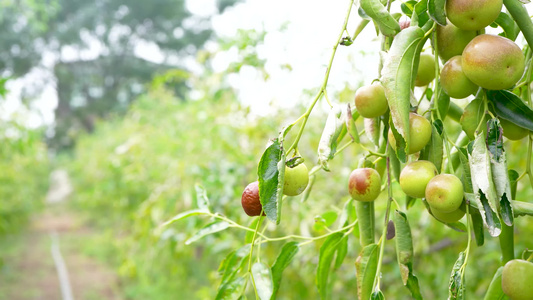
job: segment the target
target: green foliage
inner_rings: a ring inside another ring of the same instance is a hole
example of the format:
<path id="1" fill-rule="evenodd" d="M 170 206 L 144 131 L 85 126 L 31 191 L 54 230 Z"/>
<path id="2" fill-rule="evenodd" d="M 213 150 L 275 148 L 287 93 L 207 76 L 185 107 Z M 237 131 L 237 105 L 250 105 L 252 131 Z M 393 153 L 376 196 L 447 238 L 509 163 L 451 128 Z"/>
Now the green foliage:
<path id="1" fill-rule="evenodd" d="M 30 130 L 23 127 L 16 123 L 3 121 L 0 126 L 0 145 L 1 143 L 0 152 L 0 183 L 1 187 L 0 192 L 1 205 L 0 206 L 0 238 L 7 234 L 11 234 L 20 229 L 28 219 L 30 215 L 42 206 L 48 185 L 48 178 L 49 166 L 47 150 L 41 139 L 42 136 L 40 131 Z"/>

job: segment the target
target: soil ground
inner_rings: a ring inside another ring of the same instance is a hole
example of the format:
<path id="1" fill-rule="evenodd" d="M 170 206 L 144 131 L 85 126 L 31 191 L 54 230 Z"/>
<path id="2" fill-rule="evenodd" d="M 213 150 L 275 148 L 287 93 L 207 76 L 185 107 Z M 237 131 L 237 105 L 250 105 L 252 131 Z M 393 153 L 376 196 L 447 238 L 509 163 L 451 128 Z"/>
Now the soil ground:
<path id="1" fill-rule="evenodd" d="M 111 268 L 101 261 L 91 250 L 91 242 L 103 234 L 87 226 L 80 217 L 63 203 L 50 204 L 42 213 L 33 216 L 29 226 L 24 232 L 8 237 L 1 246 L 0 255 L 4 260 L 0 263 L 0 299 L 21 300 L 58 300 L 62 299 L 57 270 L 51 253 L 52 235 L 56 231 L 59 243 L 60 251 L 66 266 L 74 299 L 88 300 L 105 299 L 119 300 L 123 299 L 120 294 L 118 277 Z"/>

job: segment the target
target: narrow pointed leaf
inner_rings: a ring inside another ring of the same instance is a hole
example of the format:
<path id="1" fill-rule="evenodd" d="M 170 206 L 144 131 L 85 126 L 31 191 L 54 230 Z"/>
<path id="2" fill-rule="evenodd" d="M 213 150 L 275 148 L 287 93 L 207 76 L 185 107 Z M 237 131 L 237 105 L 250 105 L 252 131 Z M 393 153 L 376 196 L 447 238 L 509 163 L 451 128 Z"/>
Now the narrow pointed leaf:
<path id="1" fill-rule="evenodd" d="M 320 249 L 319 259 L 318 264 L 316 278 L 316 282 L 319 292 L 321 299 L 327 299 L 328 281 L 329 274 L 331 270 L 331 264 L 338 246 L 344 234 L 341 232 L 332 235 L 328 237 Z"/>
<path id="2" fill-rule="evenodd" d="M 279 217 L 278 210 L 282 207 L 277 208 L 282 196 L 283 182 L 280 178 L 283 179 L 285 167 L 285 157 L 282 146 L 279 140 L 275 138 L 272 143 L 265 151 L 262 156 L 258 166 L 259 188 L 259 194 L 261 203 L 266 216 L 273 222 L 279 223 Z"/>
<path id="3" fill-rule="evenodd" d="M 347 131 L 350 135 L 352 139 L 355 143 L 359 143 L 360 141 L 359 135 L 355 122 L 359 117 L 359 114 L 356 110 L 352 115 L 352 111 L 350 105 L 348 104 L 346 108 L 347 118 L 346 116 L 346 121 Z"/>
<path id="4" fill-rule="evenodd" d="M 502 275 L 503 267 L 501 267 L 497 269 L 497 270 L 493 277 L 493 278 L 489 286 L 485 295 L 484 300 L 501 300 L 508 299 L 508 298 L 504 293 L 502 289 Z"/>
<path id="5" fill-rule="evenodd" d="M 340 106 L 334 106 L 330 111 L 321 137 L 319 142 L 318 151 L 318 161 L 324 170 L 329 171 L 328 161 L 333 158 L 337 148 L 339 142 L 342 137 L 342 132 L 346 133 L 346 111 Z"/>
<path id="6" fill-rule="evenodd" d="M 268 300 L 272 298 L 273 292 L 273 286 L 271 270 L 268 266 L 263 263 L 257 262 L 253 264 L 252 269 L 253 278 L 258 295 L 261 300 Z"/>
<path id="7" fill-rule="evenodd" d="M 444 0 L 428 0 L 428 12 L 430 17 L 437 23 L 442 26 L 446 26 L 445 2 L 447 2 Z"/>
<path id="8" fill-rule="evenodd" d="M 232 300 L 237 299 L 244 293 L 245 279 L 242 277 L 238 277 L 222 285 L 219 289 L 215 298 L 215 300 Z"/>
<path id="9" fill-rule="evenodd" d="M 387 10 L 380 0 L 361 0 L 360 3 L 361 7 L 364 11 L 378 26 L 381 33 L 386 36 L 393 36 L 400 32 L 400 27 L 398 23 Z"/>
<path id="10" fill-rule="evenodd" d="M 520 201 L 516 201 L 512 200 L 511 203 L 512 208 L 513 206 L 513 211 L 515 216 L 533 216 L 533 203 L 526 202 Z"/>
<path id="11" fill-rule="evenodd" d="M 210 211 L 209 206 L 210 206 L 210 202 L 207 196 L 207 194 L 205 190 L 201 185 L 197 184 L 195 185 L 196 195 L 197 205 L 199 209 L 207 211 Z"/>
<path id="12" fill-rule="evenodd" d="M 508 14 L 504 12 L 500 12 L 500 13 L 496 19 L 492 25 L 491 23 L 491 27 L 495 27 L 500 26 L 503 30 L 503 34 L 499 34 L 513 41 L 515 41 L 519 33 L 519 29 L 518 26 L 512 17 Z"/>
<path id="13" fill-rule="evenodd" d="M 348 234 L 341 239 L 341 240 L 338 246 L 338 247 L 335 260 L 334 268 L 335 270 L 339 269 L 343 262 L 348 252 Z"/>
<path id="14" fill-rule="evenodd" d="M 368 138 L 377 146 L 379 146 L 380 134 L 380 128 L 381 123 L 379 118 L 365 118 L 364 120 L 364 124 L 365 132 Z"/>
<path id="15" fill-rule="evenodd" d="M 199 215 L 209 214 L 209 212 L 202 209 L 193 209 L 195 210 L 191 210 L 180 213 L 174 217 L 162 224 L 161 227 L 170 225 L 171 224 L 175 222 L 192 216 Z"/>
<path id="16" fill-rule="evenodd" d="M 185 244 L 188 245 L 194 242 L 207 235 L 222 231 L 230 227 L 230 223 L 223 221 L 219 222 L 212 223 L 201 229 L 195 234 L 186 241 Z"/>
<path id="17" fill-rule="evenodd" d="M 359 299 L 370 299 L 373 291 L 373 285 L 377 270 L 377 264 L 379 248 L 376 244 L 371 244 L 364 247 L 361 253 L 357 259 L 355 265 L 356 265 L 357 279 L 357 286 Z"/>
<path id="18" fill-rule="evenodd" d="M 292 261 L 298 252 L 300 248 L 298 242 L 289 242 L 283 246 L 281 251 L 273 265 L 271 269 L 273 285 L 273 291 L 271 299 L 275 299 L 278 290 L 280 286 L 283 272 Z"/>
<path id="19" fill-rule="evenodd" d="M 462 273 L 461 268 L 465 261 L 465 252 L 461 252 L 458 258 L 453 267 L 450 278 L 449 283 L 449 298 L 447 298 L 451 300 L 460 299 L 464 299 L 465 295 L 465 286 L 464 277 Z"/>
<path id="20" fill-rule="evenodd" d="M 499 90 L 495 91 L 487 91 L 487 97 L 494 106 L 494 110 L 498 116 L 519 126 L 525 129 L 533 130 L 533 110 L 526 105 L 523 100 L 511 92 L 506 90 Z"/>
<path id="21" fill-rule="evenodd" d="M 412 83 L 416 74 L 415 67 L 417 67 L 420 50 L 420 45 L 424 40 L 424 32 L 421 28 L 412 26 L 401 31 L 395 38 L 388 55 L 384 63 L 381 81 L 385 90 L 389 105 L 392 124 L 391 128 L 396 140 L 396 147 L 399 160 L 405 162 L 407 157 L 409 140 L 409 114 Z"/>

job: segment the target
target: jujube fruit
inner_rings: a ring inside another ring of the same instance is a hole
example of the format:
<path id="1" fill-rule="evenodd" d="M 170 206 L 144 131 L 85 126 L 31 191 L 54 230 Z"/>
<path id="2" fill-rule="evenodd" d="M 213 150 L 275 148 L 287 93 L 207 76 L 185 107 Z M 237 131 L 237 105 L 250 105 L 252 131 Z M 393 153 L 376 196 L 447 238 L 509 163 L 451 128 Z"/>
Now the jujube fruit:
<path id="1" fill-rule="evenodd" d="M 354 200 L 366 202 L 370 202 L 375 200 L 379 195 L 381 191 L 381 178 L 379 174 L 375 169 L 369 168 L 359 168 L 352 171 L 349 178 L 349 192 L 351 196 Z"/>
<path id="2" fill-rule="evenodd" d="M 401 170 L 399 181 L 401 188 L 405 194 L 414 198 L 421 198 L 425 197 L 425 190 L 428 183 L 432 178 L 438 174 L 438 172 L 435 166 L 432 162 L 425 160 L 421 160 L 409 163 Z"/>
<path id="3" fill-rule="evenodd" d="M 533 263 L 519 259 L 514 259 L 506 263 L 502 271 L 502 291 L 513 300 L 531 300 L 533 296 Z"/>
<path id="4" fill-rule="evenodd" d="M 500 118 L 500 123 L 503 130 L 503 136 L 504 136 L 510 140 L 520 140 L 525 137 L 530 133 L 530 131 L 502 118 Z"/>
<path id="5" fill-rule="evenodd" d="M 435 63 L 434 56 L 426 53 L 421 53 L 418 68 L 417 75 L 415 79 L 415 86 L 425 86 L 434 80 L 435 76 Z"/>
<path id="6" fill-rule="evenodd" d="M 463 30 L 457 27 L 450 22 L 446 26 L 442 26 L 438 25 L 436 29 L 436 35 L 438 54 L 440 58 L 444 61 L 446 61 L 453 57 L 457 55 L 461 55 L 464 49 L 471 40 L 477 35 L 476 31 Z"/>
<path id="7" fill-rule="evenodd" d="M 378 117 L 386 113 L 388 109 L 388 103 L 383 86 L 378 82 L 373 83 L 373 84 L 359 88 L 356 92 L 355 97 L 355 105 L 357 110 L 362 117 L 367 118 L 373 118 Z"/>
<path id="8" fill-rule="evenodd" d="M 442 69 L 440 78 L 442 87 L 449 96 L 453 98 L 461 99 L 469 96 L 476 93 L 479 87 L 467 78 L 462 69 L 462 59 L 460 55 L 458 55 L 448 60 Z"/>
<path id="9" fill-rule="evenodd" d="M 458 209 L 462 205 L 464 194 L 463 186 L 460 180 L 457 176 L 450 174 L 441 174 L 432 178 L 426 186 L 425 197 L 428 204 L 433 208 L 445 213 L 450 213 Z"/>
<path id="10" fill-rule="evenodd" d="M 259 185 L 258 180 L 247 185 L 243 192 L 241 199 L 241 204 L 246 214 L 250 216 L 260 216 L 262 209 L 262 207 L 259 196 Z M 264 211 L 262 215 L 265 215 Z"/>
<path id="11" fill-rule="evenodd" d="M 302 163 L 292 168 L 287 166 L 285 168 L 285 175 L 283 193 L 288 196 L 296 196 L 300 194 L 304 191 L 308 184 L 309 180 L 308 170 L 305 164 Z"/>
<path id="12" fill-rule="evenodd" d="M 430 122 L 425 118 L 415 113 L 409 113 L 409 134 L 410 138 L 409 149 L 409 154 L 415 153 L 419 151 L 425 147 L 431 138 L 432 128 Z M 388 134 L 389 144 L 396 150 L 396 141 L 393 134 L 390 128 Z"/>
<path id="13" fill-rule="evenodd" d="M 456 26 L 465 30 L 481 30 L 495 21 L 502 9 L 503 1 L 501 0 L 446 0 L 446 14 L 449 20 Z"/>
<path id="14" fill-rule="evenodd" d="M 465 75 L 475 84 L 489 90 L 497 90 L 508 89 L 515 85 L 517 81 L 521 78 L 525 68 L 525 58 L 519 46 L 511 40 L 501 36 L 487 34 L 483 34 L 476 37 L 467 45 L 462 54 L 462 68 Z"/>
<path id="15" fill-rule="evenodd" d="M 451 212 L 443 212 L 435 208 L 432 208 L 431 211 L 434 217 L 439 220 L 445 223 L 453 223 L 459 221 L 465 214 L 465 212 L 460 209 L 457 209 Z"/>

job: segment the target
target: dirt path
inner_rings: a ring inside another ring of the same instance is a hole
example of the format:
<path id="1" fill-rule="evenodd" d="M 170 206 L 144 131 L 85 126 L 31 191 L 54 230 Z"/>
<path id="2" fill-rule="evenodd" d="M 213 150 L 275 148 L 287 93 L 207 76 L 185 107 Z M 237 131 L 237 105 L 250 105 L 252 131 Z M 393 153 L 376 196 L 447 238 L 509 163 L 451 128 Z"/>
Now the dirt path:
<path id="1" fill-rule="evenodd" d="M 96 259 L 94 253 L 90 252 L 91 247 L 96 248 L 92 242 L 97 241 L 100 233 L 82 223 L 77 215 L 66 207 L 66 204 L 58 203 L 50 205 L 43 213 L 34 216 L 30 225 L 26 232 L 8 238 L 0 251 L 0 257 L 4 257 L 3 266 L 0 262 L 0 299 L 23 300 L 61 300 L 62 296 L 56 266 L 51 252 L 52 240 L 51 233 L 56 232 L 58 239 L 60 252 L 65 263 L 73 296 L 75 300 L 118 299 L 123 299 L 120 295 L 118 287 L 118 278 L 112 269 Z"/>

